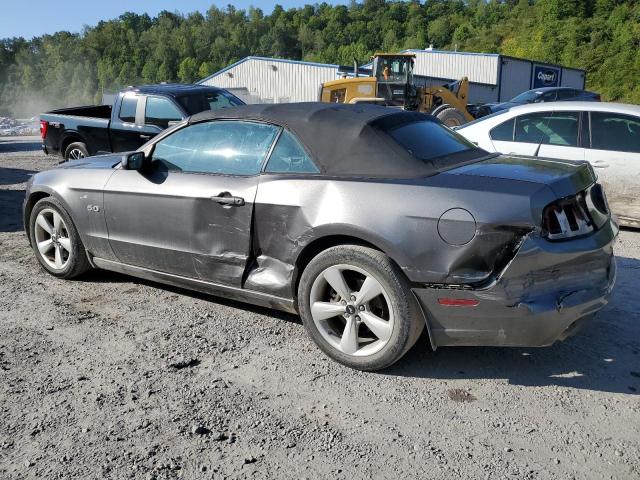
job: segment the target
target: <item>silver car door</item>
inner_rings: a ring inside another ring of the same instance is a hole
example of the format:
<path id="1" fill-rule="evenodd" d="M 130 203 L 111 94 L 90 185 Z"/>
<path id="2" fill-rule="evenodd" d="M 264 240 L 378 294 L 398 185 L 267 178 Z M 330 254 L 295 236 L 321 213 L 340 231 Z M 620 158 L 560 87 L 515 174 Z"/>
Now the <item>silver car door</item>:
<path id="1" fill-rule="evenodd" d="M 105 190 L 105 205 L 110 244 L 118 260 L 127 264 L 227 285 L 240 286 L 251 248 L 251 228 L 253 209 L 261 166 L 279 130 L 276 126 L 251 122 L 229 121 L 218 121 L 194 124 L 176 131 L 158 141 L 145 168 L 140 171 L 120 170 L 112 176 Z"/>
<path id="2" fill-rule="evenodd" d="M 586 149 L 586 159 L 592 164 L 598 175 L 599 180 L 603 185 L 612 210 L 616 215 L 640 222 L 640 117 L 604 112 L 590 112 L 591 138 L 591 148 Z"/>

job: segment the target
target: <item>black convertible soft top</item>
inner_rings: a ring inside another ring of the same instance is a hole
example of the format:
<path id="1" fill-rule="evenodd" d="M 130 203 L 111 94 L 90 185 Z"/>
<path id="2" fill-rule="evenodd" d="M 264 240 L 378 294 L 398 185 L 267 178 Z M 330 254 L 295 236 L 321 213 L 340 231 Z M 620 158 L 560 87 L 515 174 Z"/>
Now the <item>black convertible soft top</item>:
<path id="1" fill-rule="evenodd" d="M 255 104 L 198 113 L 189 119 L 190 124 L 212 120 L 239 119 L 259 121 L 279 125 L 294 133 L 309 151 L 322 174 L 333 176 L 392 178 L 413 178 L 429 176 L 444 170 L 473 162 L 487 154 L 482 150 L 473 148 L 455 154 L 424 160 L 413 155 L 387 133 L 392 129 L 407 123 L 422 121 L 439 122 L 433 116 L 421 113 L 405 111 L 369 104 L 339 104 L 310 102 L 304 103 L 270 104 Z"/>

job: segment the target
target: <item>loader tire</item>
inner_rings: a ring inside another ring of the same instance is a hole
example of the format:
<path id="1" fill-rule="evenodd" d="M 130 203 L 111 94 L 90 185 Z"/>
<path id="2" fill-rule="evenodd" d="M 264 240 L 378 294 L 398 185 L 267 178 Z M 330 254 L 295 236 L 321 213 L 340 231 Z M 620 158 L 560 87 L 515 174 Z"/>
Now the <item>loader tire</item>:
<path id="1" fill-rule="evenodd" d="M 459 126 L 467 123 L 465 116 L 461 111 L 453 107 L 449 107 L 451 108 L 446 108 L 436 114 L 436 118 L 449 127 Z"/>

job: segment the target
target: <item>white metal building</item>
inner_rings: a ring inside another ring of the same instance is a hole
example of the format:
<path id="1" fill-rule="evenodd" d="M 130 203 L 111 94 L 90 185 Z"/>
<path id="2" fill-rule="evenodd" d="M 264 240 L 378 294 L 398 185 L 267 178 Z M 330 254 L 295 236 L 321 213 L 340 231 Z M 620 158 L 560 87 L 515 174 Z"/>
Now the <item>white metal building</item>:
<path id="1" fill-rule="evenodd" d="M 237 89 L 246 89 L 251 97 L 242 98 L 249 103 L 281 103 L 311 101 L 317 101 L 319 88 L 322 83 L 337 78 L 338 65 L 325 64 L 272 58 L 249 56 L 229 66 L 198 82 L 203 84 L 215 86 L 232 90 Z"/>
<path id="2" fill-rule="evenodd" d="M 585 85 L 585 71 L 561 66 L 495 54 L 441 51 L 429 49 L 404 51 L 417 55 L 414 71 L 416 83 L 423 85 L 439 85 L 467 76 L 470 81 L 469 102 L 480 103 L 506 101 L 524 91 L 545 86 L 564 86 L 583 89 Z M 252 103 L 279 103 L 317 100 L 320 83 L 338 78 L 343 74 L 338 65 L 249 56 L 198 82 L 209 85 L 246 92 L 244 100 Z M 371 69 L 370 64 L 362 67 Z"/>

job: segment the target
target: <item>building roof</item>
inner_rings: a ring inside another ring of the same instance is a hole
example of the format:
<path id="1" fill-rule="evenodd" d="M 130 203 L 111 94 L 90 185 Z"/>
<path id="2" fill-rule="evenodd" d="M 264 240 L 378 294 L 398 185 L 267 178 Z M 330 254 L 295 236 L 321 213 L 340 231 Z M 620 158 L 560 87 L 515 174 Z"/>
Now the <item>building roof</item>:
<path id="1" fill-rule="evenodd" d="M 252 60 L 256 61 L 273 62 L 285 63 L 321 67 L 337 69 L 340 65 L 332 64 L 328 64 L 313 62 L 294 60 L 276 58 L 256 56 L 248 56 L 236 62 L 235 62 L 203 79 L 197 82 L 200 84 L 205 82 L 241 64 Z"/>
<path id="2" fill-rule="evenodd" d="M 159 84 L 135 86 L 131 86 L 122 90 L 125 91 L 131 91 L 149 94 L 162 94 L 175 96 L 188 93 L 207 91 L 209 92 L 222 90 L 219 88 L 207 85 L 193 84 L 163 83 L 164 84 Z"/>
<path id="3" fill-rule="evenodd" d="M 290 130 L 306 147 L 322 173 L 331 176 L 378 178 L 413 178 L 429 176 L 451 166 L 452 162 L 458 163 L 471 159 L 463 158 L 438 158 L 428 161 L 415 158 L 389 135 L 385 134 L 387 130 L 410 122 L 421 121 L 438 122 L 432 116 L 416 112 L 411 112 L 368 104 L 342 104 L 307 102 L 308 103 L 259 104 L 202 112 L 191 117 L 189 123 L 227 119 L 260 121 L 275 124 Z M 478 157 L 481 150 L 471 150 L 469 157 Z"/>

